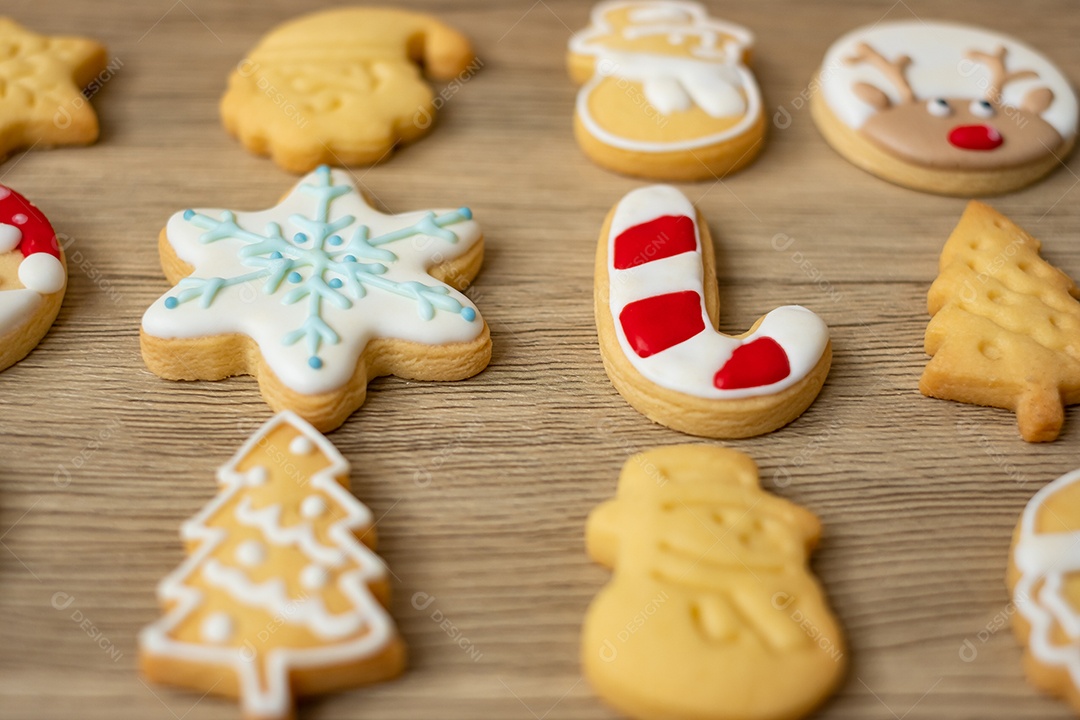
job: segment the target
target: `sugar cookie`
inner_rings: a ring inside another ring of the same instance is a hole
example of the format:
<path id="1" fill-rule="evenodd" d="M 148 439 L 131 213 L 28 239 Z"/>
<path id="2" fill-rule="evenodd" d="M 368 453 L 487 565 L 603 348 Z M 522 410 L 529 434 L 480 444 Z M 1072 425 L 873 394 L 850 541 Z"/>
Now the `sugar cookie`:
<path id="1" fill-rule="evenodd" d="M 743 438 L 770 432 L 794 420 L 813 402 L 822 387 L 832 360 L 828 329 L 819 317 L 801 306 L 785 306 L 768 313 L 743 335 L 731 336 L 716 331 L 719 303 L 712 241 L 705 221 L 681 192 L 670 186 L 649 186 L 632 191 L 613 208 L 600 234 L 595 270 L 595 310 L 601 352 L 607 372 L 617 390 L 634 408 L 658 423 L 689 434 L 721 438 Z"/>
<path id="2" fill-rule="evenodd" d="M 436 112 L 431 88 L 422 80 L 421 69 L 433 79 L 450 80 L 468 71 L 475 59 L 470 43 L 463 35 L 429 15 L 391 8 L 347 7 L 318 12 L 296 18 L 272 30 L 232 72 L 220 109 L 225 128 L 255 154 L 270 156 L 280 167 L 299 174 L 310 171 L 320 164 L 355 165 L 375 163 L 387 157 L 398 143 L 410 142 L 429 132 Z"/>
<path id="3" fill-rule="evenodd" d="M 149 369 L 163 378 L 177 380 L 216 380 L 235 375 L 254 375 L 267 402 L 276 410 L 291 409 L 324 432 L 337 427 L 363 403 L 370 378 L 391 374 L 415 380 L 455 380 L 473 376 L 487 366 L 491 352 L 490 331 L 471 301 L 460 292 L 477 275 L 484 255 L 480 228 L 467 208 L 385 215 L 370 207 L 345 172 L 322 167 L 304 178 L 278 205 L 265 211 L 189 210 L 173 215 L 160 235 L 159 246 L 165 276 L 176 285 L 145 311 L 141 334 L 142 355 Z"/>
<path id="4" fill-rule="evenodd" d="M 1040 242 L 989 206 L 972 200 L 942 250 L 938 276 L 928 293 L 928 309 L 932 317 L 925 334 L 925 352 L 932 356 L 918 385 L 926 396 L 1015 410 L 1021 436 L 1030 443 L 1056 440 L 1064 421 L 1064 406 L 1080 402 L 1080 291 L 1068 276 L 1039 257 Z"/>
<path id="5" fill-rule="evenodd" d="M 880 22 L 849 32 L 829 48 L 815 82 L 821 87 L 811 100 L 812 115 L 826 140 L 850 162 L 888 181 L 923 191 L 964 196 L 1004 193 L 1031 183 L 1055 169 L 1075 144 L 1078 118 L 1077 96 L 1058 67 L 1037 51 L 1003 34 L 963 25 L 919 19 L 910 21 Z"/>
<path id="6" fill-rule="evenodd" d="M 374 551 L 375 533 L 372 513 L 349 493 L 348 463 L 325 438 L 294 414 L 285 411 L 267 422 L 217 474 L 221 492 L 180 530 L 190 557 L 158 586 L 158 597 L 167 614 L 139 634 L 140 667 L 149 680 L 240 699 L 244 716 L 250 720 L 285 720 L 293 717 L 294 699 L 392 678 L 404 669 L 405 648 L 385 607 L 390 595 L 386 568 Z"/>
<path id="7" fill-rule="evenodd" d="M 0 159 L 19 148 L 91 144 L 98 138 L 98 119 L 82 91 L 106 68 L 107 56 L 105 46 L 86 38 L 40 35 L 25 29 L 9 18 L 0 17 Z"/>
<path id="8" fill-rule="evenodd" d="M 66 288 L 66 269 L 63 251 L 58 244 L 55 232 L 43 212 L 18 193 L 0 184 L 0 371 L 24 358 L 40 341 L 48 331 L 59 312 Z"/>
<path id="9" fill-rule="evenodd" d="M 653 179 L 694 180 L 720 177 L 740 169 L 754 159 L 764 143 L 765 125 L 762 97 L 755 79 L 747 65 L 754 36 L 743 27 L 711 18 L 700 3 L 671 0 L 615 0 L 598 4 L 592 11 L 591 26 L 570 38 L 568 62 L 571 79 L 582 85 L 576 100 L 575 134 L 582 149 L 597 164 L 620 173 Z"/>
<path id="10" fill-rule="evenodd" d="M 820 586 L 808 569 L 809 554 L 818 542 L 822 525 L 811 512 L 760 489 L 757 467 L 749 457 L 735 450 L 699 445 L 680 445 L 651 450 L 628 459 L 620 476 L 616 498 L 596 507 L 587 520 L 587 548 L 592 559 L 614 570 L 610 583 L 599 592 L 588 610 L 583 629 L 582 660 L 587 679 L 603 698 L 631 717 L 643 720 L 780 720 L 798 718 L 813 710 L 836 689 L 846 669 L 844 637 Z"/>

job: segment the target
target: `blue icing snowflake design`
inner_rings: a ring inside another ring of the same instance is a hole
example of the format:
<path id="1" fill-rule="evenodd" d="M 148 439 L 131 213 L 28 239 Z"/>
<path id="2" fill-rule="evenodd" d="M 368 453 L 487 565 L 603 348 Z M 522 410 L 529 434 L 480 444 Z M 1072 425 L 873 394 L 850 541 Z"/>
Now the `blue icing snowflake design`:
<path id="1" fill-rule="evenodd" d="M 358 223 L 347 242 L 341 234 L 353 225 L 357 219 L 349 214 L 330 220 L 333 200 L 357 191 L 349 185 L 334 185 L 328 166 L 318 167 L 314 183 L 301 183 L 299 191 L 316 199 L 317 207 L 311 218 L 295 213 L 288 221 L 301 230 L 286 238 L 279 223 L 269 222 L 262 234 L 238 226 L 235 213 L 225 209 L 218 220 L 190 209 L 183 213 L 184 220 L 205 231 L 198 239 L 203 245 L 231 238 L 246 243 L 237 253 L 243 265 L 253 268 L 251 272 L 229 277 L 188 277 L 180 281 L 163 305 L 170 310 L 196 300 L 202 308 L 210 308 L 221 289 L 262 280 L 262 292 L 273 296 L 285 282 L 292 286 L 280 299 L 284 306 L 306 301 L 309 307 L 303 324 L 282 336 L 282 343 L 289 347 L 305 339 L 309 352 L 308 366 L 319 370 L 324 364 L 318 353 L 323 344 L 336 345 L 342 338 L 323 318 L 324 303 L 347 310 L 370 292 L 386 292 L 412 299 L 421 318 L 429 321 L 440 311 L 458 314 L 468 323 L 477 320 L 476 311 L 449 295 L 448 287 L 440 285 L 429 286 L 417 281 L 399 282 L 382 276 L 399 257 L 385 246 L 413 236 L 432 236 L 455 244 L 459 237 L 445 226 L 473 219 L 471 211 L 466 207 L 440 215 L 430 211 L 414 224 L 370 238 L 370 227 Z"/>

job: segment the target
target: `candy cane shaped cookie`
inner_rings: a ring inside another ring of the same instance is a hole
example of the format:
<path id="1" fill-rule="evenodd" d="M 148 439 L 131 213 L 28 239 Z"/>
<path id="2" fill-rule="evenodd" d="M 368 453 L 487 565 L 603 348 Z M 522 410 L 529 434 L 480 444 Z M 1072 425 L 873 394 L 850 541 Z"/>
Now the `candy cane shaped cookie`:
<path id="1" fill-rule="evenodd" d="M 66 272 L 63 253 L 58 244 L 55 231 L 43 213 L 23 196 L 0 184 L 0 371 L 24 358 L 45 335 L 59 312 L 66 286 Z"/>
<path id="2" fill-rule="evenodd" d="M 605 367 L 615 387 L 634 408 L 656 422 L 693 435 L 720 438 L 750 437 L 770 432 L 794 420 L 814 401 L 832 363 L 828 328 L 816 314 L 800 306 L 783 306 L 762 317 L 747 333 L 733 337 L 716 331 L 719 302 L 712 243 L 705 220 L 682 193 L 670 186 L 656 185 L 632 191 L 613 208 L 601 232 L 596 261 L 595 308 L 600 345 Z"/>

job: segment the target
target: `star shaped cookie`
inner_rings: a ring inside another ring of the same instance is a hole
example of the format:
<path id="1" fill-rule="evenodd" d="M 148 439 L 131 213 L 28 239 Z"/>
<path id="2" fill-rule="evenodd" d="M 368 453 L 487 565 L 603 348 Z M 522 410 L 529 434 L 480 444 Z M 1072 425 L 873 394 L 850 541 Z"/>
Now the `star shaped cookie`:
<path id="1" fill-rule="evenodd" d="M 484 255 L 481 231 L 468 208 L 383 214 L 371 207 L 345 172 L 322 167 L 306 176 L 277 206 L 256 213 L 219 209 L 189 210 L 173 215 L 160 236 L 159 249 L 166 276 L 175 286 L 149 308 L 143 317 L 141 337 L 143 358 L 154 374 L 173 380 L 215 380 L 242 374 L 257 376 L 264 399 L 276 410 L 293 410 L 324 432 L 337 427 L 363 403 L 369 378 L 390 374 L 415 380 L 456 380 L 473 376 L 487 366 L 491 350 L 490 331 L 471 301 L 460 292 L 478 272 Z"/>
<path id="2" fill-rule="evenodd" d="M 87 38 L 39 35 L 24 28 L 9 18 L 0 17 L 0 159 L 17 149 L 25 147 L 90 144 L 98 138 L 98 120 L 82 90 L 93 82 L 107 69 L 107 54 L 105 46 Z"/>

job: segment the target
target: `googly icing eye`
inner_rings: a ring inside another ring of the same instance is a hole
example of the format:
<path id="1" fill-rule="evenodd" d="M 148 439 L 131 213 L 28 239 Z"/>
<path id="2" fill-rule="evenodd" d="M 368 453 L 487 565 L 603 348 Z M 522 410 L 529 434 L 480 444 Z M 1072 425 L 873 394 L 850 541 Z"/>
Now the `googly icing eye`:
<path id="1" fill-rule="evenodd" d="M 927 109 L 930 114 L 937 117 L 946 117 L 952 114 L 952 109 L 946 100 L 942 98 L 937 98 L 930 100 L 927 104 Z"/>
<path id="2" fill-rule="evenodd" d="M 986 118 L 993 117 L 996 113 L 992 104 L 986 100 L 976 100 L 971 103 L 969 110 L 972 114 L 981 118 Z"/>

